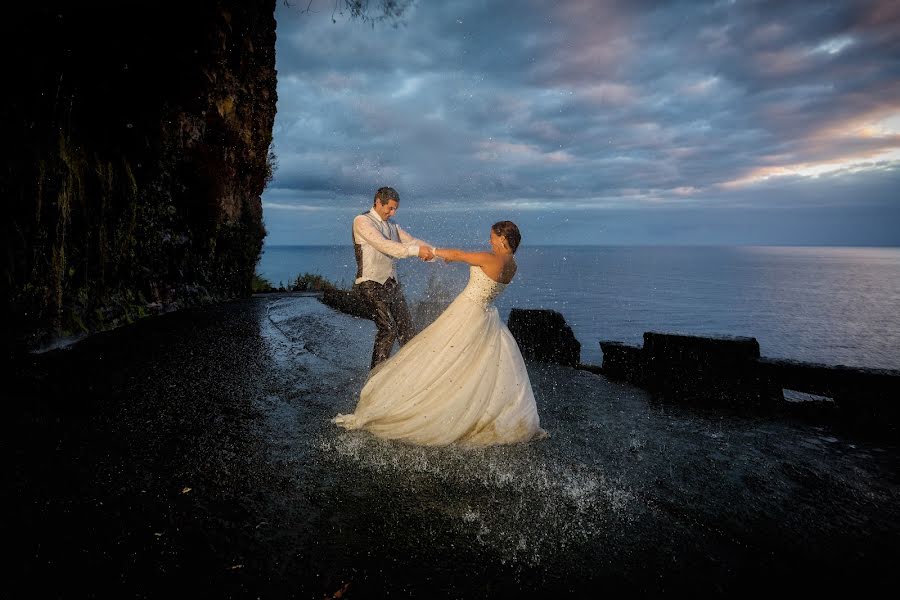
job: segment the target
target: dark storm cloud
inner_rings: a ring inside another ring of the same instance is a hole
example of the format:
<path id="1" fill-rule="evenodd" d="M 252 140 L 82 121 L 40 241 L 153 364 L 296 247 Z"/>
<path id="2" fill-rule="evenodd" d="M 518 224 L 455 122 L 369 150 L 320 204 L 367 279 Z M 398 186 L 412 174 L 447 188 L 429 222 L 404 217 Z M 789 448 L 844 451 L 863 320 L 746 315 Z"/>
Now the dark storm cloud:
<path id="1" fill-rule="evenodd" d="M 792 2 L 598 2 L 594 0 L 487 2 L 461 1 L 415 3 L 396 27 L 331 20 L 331 2 L 313 2 L 311 14 L 301 12 L 306 4 L 278 8 L 279 105 L 274 139 L 280 167 L 265 197 L 268 229 L 274 237 L 278 219 L 355 210 L 369 202 L 378 185 L 393 185 L 415 210 L 452 211 L 462 200 L 471 212 L 505 211 L 522 219 L 527 212 L 555 211 L 564 223 L 566 211 L 620 210 L 649 223 L 651 213 L 687 223 L 698 221 L 689 211 L 769 210 L 799 202 L 854 210 L 860 196 L 889 198 L 895 167 L 900 160 L 900 10 L 895 2 L 796 3 Z M 896 213 L 887 199 L 870 210 Z M 663 235 L 651 227 L 643 235 Z M 828 190 L 845 190 L 840 199 Z"/>

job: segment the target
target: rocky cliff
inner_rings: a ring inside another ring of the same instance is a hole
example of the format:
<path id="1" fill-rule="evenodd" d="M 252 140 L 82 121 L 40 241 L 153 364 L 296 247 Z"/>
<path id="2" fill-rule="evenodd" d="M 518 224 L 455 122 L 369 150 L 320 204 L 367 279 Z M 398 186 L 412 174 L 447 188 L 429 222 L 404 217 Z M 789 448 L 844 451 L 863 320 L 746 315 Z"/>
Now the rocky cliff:
<path id="1" fill-rule="evenodd" d="M 271 173 L 270 147 L 276 104 L 274 0 L 205 0 L 190 2 L 43 2 L 7 13 L 0 26 L 7 83 L 0 118 L 2 165 L 0 169 L 0 190 L 4 203 L 4 337 L 8 348 L 39 348 L 59 339 L 114 327 L 145 315 L 195 303 L 248 294 L 264 236 L 260 196 Z"/>

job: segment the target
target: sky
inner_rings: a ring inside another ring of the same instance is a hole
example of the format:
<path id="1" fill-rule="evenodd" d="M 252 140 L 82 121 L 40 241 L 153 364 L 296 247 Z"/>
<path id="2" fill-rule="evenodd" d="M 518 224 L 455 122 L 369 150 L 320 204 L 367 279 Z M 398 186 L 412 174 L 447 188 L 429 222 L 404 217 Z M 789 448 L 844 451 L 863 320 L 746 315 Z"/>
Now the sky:
<path id="1" fill-rule="evenodd" d="M 268 244 L 349 244 L 352 217 L 368 209 L 378 186 L 393 186 L 402 198 L 395 220 L 416 236 L 439 246 L 485 245 L 491 223 L 505 218 L 519 224 L 525 244 L 674 245 L 811 245 L 900 246 L 900 1 L 817 2 L 532 0 L 414 0 L 398 21 L 370 24 L 336 12 L 332 0 L 278 1 L 277 12 L 278 103 L 273 145 L 278 170 L 262 197 Z"/>

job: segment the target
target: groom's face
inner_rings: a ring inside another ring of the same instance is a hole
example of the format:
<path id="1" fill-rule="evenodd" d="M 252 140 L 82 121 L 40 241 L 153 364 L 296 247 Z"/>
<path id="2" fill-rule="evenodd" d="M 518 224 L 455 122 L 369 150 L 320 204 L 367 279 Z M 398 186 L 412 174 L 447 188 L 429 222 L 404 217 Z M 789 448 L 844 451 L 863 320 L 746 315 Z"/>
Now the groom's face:
<path id="1" fill-rule="evenodd" d="M 399 202 L 395 200 L 390 200 L 385 204 L 381 204 L 379 200 L 374 203 L 374 209 L 382 219 L 386 221 L 392 217 L 397 211 L 399 207 Z"/>

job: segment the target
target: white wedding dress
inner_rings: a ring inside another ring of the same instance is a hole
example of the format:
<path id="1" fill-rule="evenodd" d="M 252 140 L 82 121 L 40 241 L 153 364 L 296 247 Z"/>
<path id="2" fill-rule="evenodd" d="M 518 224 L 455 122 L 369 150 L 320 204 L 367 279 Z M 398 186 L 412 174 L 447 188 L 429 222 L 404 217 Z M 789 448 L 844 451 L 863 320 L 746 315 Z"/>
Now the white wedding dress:
<path id="1" fill-rule="evenodd" d="M 531 385 L 518 345 L 499 315 L 493 301 L 507 286 L 492 280 L 478 266 L 471 266 L 468 285 L 437 320 L 402 347 L 396 354 L 373 370 L 363 388 L 354 414 L 339 414 L 331 421 L 348 429 L 366 429 L 380 437 L 424 445 L 485 445 L 517 443 L 548 436 L 541 428 Z"/>

